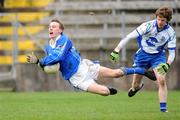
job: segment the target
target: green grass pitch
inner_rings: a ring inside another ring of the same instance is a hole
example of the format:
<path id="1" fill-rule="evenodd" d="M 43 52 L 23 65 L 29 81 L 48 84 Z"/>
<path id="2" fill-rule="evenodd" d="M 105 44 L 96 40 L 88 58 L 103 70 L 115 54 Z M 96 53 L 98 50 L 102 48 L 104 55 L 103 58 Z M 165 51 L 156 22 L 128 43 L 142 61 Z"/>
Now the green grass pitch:
<path id="1" fill-rule="evenodd" d="M 163 113 L 159 112 L 159 104 L 158 100 L 157 91 L 146 92 L 144 91 L 139 92 L 137 95 L 129 99 L 126 92 L 120 91 L 117 95 L 113 96 L 108 96 L 106 97 L 88 93 L 82 92 L 26 92 L 19 93 L 13 92 L 0 92 L 0 120 L 180 120 L 180 91 L 169 91 L 168 102 L 168 107 L 169 113 Z"/>

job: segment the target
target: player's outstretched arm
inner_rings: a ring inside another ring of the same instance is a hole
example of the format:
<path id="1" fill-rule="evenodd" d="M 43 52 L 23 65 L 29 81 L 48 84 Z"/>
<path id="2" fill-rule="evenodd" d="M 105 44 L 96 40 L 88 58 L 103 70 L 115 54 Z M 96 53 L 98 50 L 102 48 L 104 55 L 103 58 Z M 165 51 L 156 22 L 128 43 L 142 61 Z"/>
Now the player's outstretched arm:
<path id="1" fill-rule="evenodd" d="M 27 62 L 33 64 L 37 64 L 41 69 L 47 73 L 57 73 L 59 71 L 60 65 L 59 63 L 51 65 L 44 66 L 40 64 L 39 59 L 33 52 L 32 53 L 27 55 Z"/>

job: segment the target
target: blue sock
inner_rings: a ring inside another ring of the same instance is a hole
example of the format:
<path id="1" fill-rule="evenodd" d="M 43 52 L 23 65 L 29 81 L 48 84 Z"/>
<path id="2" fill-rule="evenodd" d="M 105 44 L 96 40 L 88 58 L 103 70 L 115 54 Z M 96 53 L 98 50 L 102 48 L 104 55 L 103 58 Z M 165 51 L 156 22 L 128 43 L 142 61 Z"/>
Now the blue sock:
<path id="1" fill-rule="evenodd" d="M 160 111 L 162 112 L 166 112 L 167 108 L 166 106 L 166 102 L 161 102 L 160 105 Z"/>
<path id="2" fill-rule="evenodd" d="M 144 75 L 145 71 L 145 69 L 138 67 L 133 67 L 135 68 L 131 67 L 133 68 L 122 67 L 120 68 L 124 73 L 126 75 L 135 74 L 139 74 Z"/>

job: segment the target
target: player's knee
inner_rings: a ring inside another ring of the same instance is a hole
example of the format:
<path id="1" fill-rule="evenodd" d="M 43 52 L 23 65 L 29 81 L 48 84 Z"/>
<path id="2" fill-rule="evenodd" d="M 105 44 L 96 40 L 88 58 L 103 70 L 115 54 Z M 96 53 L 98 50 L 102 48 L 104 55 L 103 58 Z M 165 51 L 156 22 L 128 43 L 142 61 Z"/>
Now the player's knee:
<path id="1" fill-rule="evenodd" d="M 165 78 L 161 77 L 160 78 L 159 76 L 158 81 L 159 86 L 165 86 L 166 83 Z"/>
<path id="2" fill-rule="evenodd" d="M 123 76 L 124 72 L 123 74 L 123 71 L 117 70 L 116 69 L 113 73 L 114 78 L 118 78 Z"/>

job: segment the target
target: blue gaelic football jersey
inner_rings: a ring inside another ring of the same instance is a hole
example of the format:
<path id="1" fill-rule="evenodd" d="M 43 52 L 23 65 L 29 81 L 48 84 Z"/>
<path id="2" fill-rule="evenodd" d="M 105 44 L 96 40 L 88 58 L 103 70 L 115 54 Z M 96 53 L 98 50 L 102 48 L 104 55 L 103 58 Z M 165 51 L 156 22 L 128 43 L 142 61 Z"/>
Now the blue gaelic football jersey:
<path id="1" fill-rule="evenodd" d="M 79 53 L 74 47 L 71 40 L 64 34 L 62 34 L 58 40 L 56 40 L 55 46 L 52 47 L 49 43 L 45 48 L 47 55 L 48 56 L 43 57 L 40 61 L 41 64 L 45 66 L 48 65 L 52 65 L 56 63 L 60 63 L 60 71 L 65 80 L 69 80 L 69 79 L 77 70 L 79 66 L 81 58 Z"/>
<path id="2" fill-rule="evenodd" d="M 162 52 L 164 49 L 166 44 L 168 48 L 168 49 L 172 49 L 172 50 L 176 48 L 176 37 L 175 32 L 171 26 L 168 23 L 163 29 L 159 30 L 158 29 L 156 18 L 155 20 L 149 21 L 144 23 L 139 26 L 136 30 L 138 32 L 139 36 L 137 39 L 138 44 L 140 49 L 141 49 L 147 53 L 151 54 L 158 53 Z"/>

